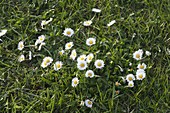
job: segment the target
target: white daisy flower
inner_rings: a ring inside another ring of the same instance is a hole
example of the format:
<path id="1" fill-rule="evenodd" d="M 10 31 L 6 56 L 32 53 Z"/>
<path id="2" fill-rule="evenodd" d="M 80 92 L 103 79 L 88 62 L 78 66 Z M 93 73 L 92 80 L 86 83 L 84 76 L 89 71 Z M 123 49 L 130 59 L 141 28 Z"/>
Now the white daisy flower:
<path id="1" fill-rule="evenodd" d="M 129 81 L 128 83 L 128 87 L 134 87 L 134 82 L 133 81 Z"/>
<path id="2" fill-rule="evenodd" d="M 61 61 L 57 61 L 54 65 L 54 70 L 57 71 L 62 68 L 63 63 Z"/>
<path id="3" fill-rule="evenodd" d="M 61 57 L 63 55 L 65 51 L 63 50 L 62 50 L 58 52 Z"/>
<path id="4" fill-rule="evenodd" d="M 38 37 L 39 43 L 41 43 L 45 40 L 45 36 L 43 35 L 39 36 Z"/>
<path id="5" fill-rule="evenodd" d="M 79 81 L 77 77 L 76 77 L 72 79 L 72 87 L 76 87 L 79 83 Z"/>
<path id="6" fill-rule="evenodd" d="M 128 74 L 126 77 L 127 82 L 129 82 L 135 80 L 135 76 L 132 74 Z"/>
<path id="7" fill-rule="evenodd" d="M 18 50 L 23 50 L 24 48 L 24 42 L 22 41 L 21 40 L 18 44 Z"/>
<path id="8" fill-rule="evenodd" d="M 104 65 L 105 65 L 103 60 L 96 60 L 94 65 L 95 65 L 96 68 L 100 69 L 104 67 Z"/>
<path id="9" fill-rule="evenodd" d="M 85 105 L 90 108 L 92 107 L 93 102 L 88 99 L 85 100 Z"/>
<path id="10" fill-rule="evenodd" d="M 139 80 L 143 80 L 146 76 L 146 74 L 144 70 L 142 69 L 138 69 L 136 73 L 136 79 Z"/>
<path id="11" fill-rule="evenodd" d="M 86 59 L 86 55 L 82 54 L 84 55 L 80 55 L 77 59 L 77 62 L 81 61 L 85 61 Z"/>
<path id="12" fill-rule="evenodd" d="M 21 62 L 25 60 L 25 56 L 22 54 L 23 55 L 19 56 L 18 61 Z"/>
<path id="13" fill-rule="evenodd" d="M 68 42 L 70 43 L 66 43 L 65 48 L 65 50 L 69 50 L 70 49 L 74 46 L 73 42 Z"/>
<path id="14" fill-rule="evenodd" d="M 42 65 L 41 63 L 41 67 L 45 68 L 46 67 L 52 63 L 53 59 L 50 57 L 45 57 L 43 60 Z"/>
<path id="15" fill-rule="evenodd" d="M 63 33 L 65 36 L 71 37 L 74 33 L 73 29 L 69 28 L 66 28 Z"/>
<path id="16" fill-rule="evenodd" d="M 144 53 L 148 56 L 152 55 L 151 54 L 151 52 L 147 51 Z"/>
<path id="17" fill-rule="evenodd" d="M 51 22 L 53 19 L 54 18 L 50 18 L 48 21 L 44 20 L 42 20 L 41 24 L 41 28 L 44 29 L 44 26 Z"/>
<path id="18" fill-rule="evenodd" d="M 79 61 L 77 64 L 77 68 L 80 70 L 85 70 L 87 68 L 87 64 L 86 61 Z"/>
<path id="19" fill-rule="evenodd" d="M 76 50 L 74 50 L 76 49 L 72 50 L 70 57 L 70 59 L 75 60 L 75 59 L 77 56 Z"/>
<path id="20" fill-rule="evenodd" d="M 32 53 L 33 52 L 29 51 L 29 60 L 33 59 L 32 58 Z"/>
<path id="21" fill-rule="evenodd" d="M 86 62 L 89 63 L 91 62 L 94 57 L 93 53 L 89 53 L 91 54 L 87 55 Z"/>
<path id="22" fill-rule="evenodd" d="M 87 70 L 85 74 L 85 77 L 93 78 L 94 76 L 94 72 L 91 70 Z"/>
<path id="23" fill-rule="evenodd" d="M 113 20 L 106 25 L 109 27 L 115 23 L 117 22 L 114 20 Z"/>
<path id="24" fill-rule="evenodd" d="M 0 37 L 6 34 L 7 32 L 7 30 L 5 29 L 3 30 L 1 30 L 0 35 Z"/>
<path id="25" fill-rule="evenodd" d="M 134 52 L 133 54 L 133 58 L 137 60 L 141 60 L 142 59 L 143 51 L 144 50 L 139 49 L 139 50 Z"/>
<path id="26" fill-rule="evenodd" d="M 86 45 L 91 46 L 95 44 L 96 44 L 96 39 L 94 38 L 88 38 L 86 41 Z"/>
<path id="27" fill-rule="evenodd" d="M 139 63 L 137 67 L 139 69 L 144 69 L 145 70 L 147 66 L 146 65 L 145 63 L 141 63 L 143 64 Z"/>
<path id="28" fill-rule="evenodd" d="M 92 10 L 93 12 L 100 13 L 102 11 L 100 9 L 94 8 Z"/>
<path id="29" fill-rule="evenodd" d="M 84 21 L 83 24 L 85 26 L 90 26 L 92 24 L 92 20 L 86 20 L 88 21 Z"/>

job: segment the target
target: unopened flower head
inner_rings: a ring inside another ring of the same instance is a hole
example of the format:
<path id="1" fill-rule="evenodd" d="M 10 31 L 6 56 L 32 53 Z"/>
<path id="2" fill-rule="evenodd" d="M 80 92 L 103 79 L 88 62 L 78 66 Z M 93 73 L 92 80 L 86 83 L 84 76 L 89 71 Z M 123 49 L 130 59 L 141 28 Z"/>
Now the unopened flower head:
<path id="1" fill-rule="evenodd" d="M 87 70 L 85 74 L 85 77 L 93 78 L 94 76 L 94 72 L 91 70 Z"/>
<path id="2" fill-rule="evenodd" d="M 74 33 L 73 29 L 69 28 L 66 28 L 63 33 L 65 36 L 71 37 Z"/>
<path id="3" fill-rule="evenodd" d="M 136 79 L 139 80 L 143 80 L 146 76 L 146 74 L 144 70 L 142 69 L 138 69 L 136 73 Z"/>
<path id="4" fill-rule="evenodd" d="M 95 65 L 96 68 L 101 69 L 105 66 L 103 65 L 105 65 L 103 60 L 97 59 L 99 60 L 96 60 L 94 65 Z"/>
<path id="5" fill-rule="evenodd" d="M 18 50 L 23 50 L 24 48 L 24 42 L 22 41 L 21 40 L 18 44 Z"/>
<path id="6" fill-rule="evenodd" d="M 96 44 L 96 38 L 88 38 L 86 41 L 86 45 L 91 46 L 95 44 Z"/>
<path id="7" fill-rule="evenodd" d="M 61 61 L 57 61 L 54 65 L 54 70 L 57 71 L 62 68 L 63 63 Z"/>
<path id="8" fill-rule="evenodd" d="M 100 13 L 102 11 L 100 9 L 94 8 L 92 10 L 93 12 Z"/>
<path id="9" fill-rule="evenodd" d="M 5 29 L 3 30 L 1 30 L 0 35 L 0 37 L 6 34 L 7 32 L 7 30 Z"/>
<path id="10" fill-rule="evenodd" d="M 134 87 L 134 82 L 133 81 L 129 81 L 128 83 L 128 87 Z"/>
<path id="11" fill-rule="evenodd" d="M 92 107 L 93 102 L 91 100 L 87 99 L 85 101 L 85 105 L 90 108 Z"/>
<path id="12" fill-rule="evenodd" d="M 109 27 L 115 23 L 117 22 L 114 20 L 113 20 L 106 25 Z"/>
<path id="13" fill-rule="evenodd" d="M 86 55 L 82 54 L 84 55 L 80 55 L 77 59 L 77 62 L 81 61 L 85 61 L 86 59 Z"/>
<path id="14" fill-rule="evenodd" d="M 50 57 L 45 57 L 43 60 L 42 65 L 41 63 L 41 67 L 45 68 L 46 67 L 52 63 L 53 59 Z"/>
<path id="15" fill-rule="evenodd" d="M 133 54 L 133 58 L 137 60 L 141 60 L 142 59 L 143 51 L 144 50 L 139 49 L 139 50 L 134 52 Z"/>
<path id="16" fill-rule="evenodd" d="M 147 51 L 144 53 L 148 56 L 152 55 L 151 54 L 151 52 Z"/>
<path id="17" fill-rule="evenodd" d="M 76 87 L 79 83 L 79 81 L 77 77 L 76 77 L 72 79 L 72 87 Z"/>
<path id="18" fill-rule="evenodd" d="M 78 56 L 77 55 L 75 48 L 74 50 L 72 50 L 70 57 L 72 60 L 76 60 L 74 59 Z"/>
<path id="19" fill-rule="evenodd" d="M 86 61 L 88 62 L 86 63 L 90 63 L 94 57 L 93 53 L 89 53 L 91 54 L 87 55 Z"/>
<path id="20" fill-rule="evenodd" d="M 21 62 L 25 60 L 25 56 L 22 54 L 23 55 L 19 56 L 18 61 Z"/>
<path id="21" fill-rule="evenodd" d="M 141 63 L 143 64 L 139 63 L 137 67 L 139 69 L 146 69 L 146 67 L 147 67 L 145 63 Z"/>
<path id="22" fill-rule="evenodd" d="M 69 50 L 70 49 L 74 46 L 73 42 L 68 42 L 67 44 L 66 42 L 65 49 L 65 50 Z"/>
<path id="23" fill-rule="evenodd" d="M 90 26 L 92 24 L 92 20 L 87 20 L 89 21 L 84 21 L 83 24 L 85 26 Z"/>
<path id="24" fill-rule="evenodd" d="M 87 68 L 87 64 L 86 61 L 78 61 L 77 66 L 78 69 L 81 70 L 85 70 Z"/>
<path id="25" fill-rule="evenodd" d="M 128 74 L 126 77 L 127 82 L 129 82 L 135 80 L 135 76 L 132 74 Z"/>

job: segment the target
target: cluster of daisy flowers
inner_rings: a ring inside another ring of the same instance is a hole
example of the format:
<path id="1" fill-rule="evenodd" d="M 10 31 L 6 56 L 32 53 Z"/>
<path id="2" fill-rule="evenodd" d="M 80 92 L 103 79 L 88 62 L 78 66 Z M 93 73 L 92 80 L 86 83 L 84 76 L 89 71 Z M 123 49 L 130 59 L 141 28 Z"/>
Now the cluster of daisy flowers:
<path id="1" fill-rule="evenodd" d="M 96 69 L 100 70 L 100 69 L 104 68 L 105 64 L 103 59 L 97 59 L 96 60 L 97 56 L 94 57 L 94 53 L 91 52 L 87 54 L 83 54 L 83 53 L 79 55 L 78 56 L 77 51 L 74 47 L 74 42 L 72 41 L 68 41 L 63 48 L 65 48 L 58 52 L 60 56 L 61 56 L 66 53 L 69 53 L 67 54 L 69 58 L 69 59 L 74 61 L 75 63 L 76 61 L 76 66 L 79 71 L 84 72 L 84 77 L 88 78 L 99 77 L 99 76 L 95 74 L 94 69 L 96 70 Z M 137 67 L 137 70 L 135 75 L 131 73 L 126 76 L 125 79 L 128 83 L 128 87 L 134 87 L 134 80 L 142 80 L 146 77 L 146 73 L 145 70 L 147 66 L 145 63 L 141 62 L 140 62 Z M 65 65 L 64 61 L 56 60 L 56 61 L 50 56 L 45 56 L 42 60 L 40 66 L 44 69 L 50 66 L 53 66 L 53 68 L 55 71 L 59 71 Z M 46 36 L 45 35 L 41 35 L 37 37 L 37 38 L 33 47 L 38 50 L 36 51 L 41 51 L 42 47 L 46 45 L 45 40 L 46 40 Z M 88 37 L 84 43 L 88 47 L 90 48 L 96 44 L 97 37 Z M 62 34 L 70 39 L 70 38 L 74 36 L 75 33 L 73 29 L 71 28 L 65 28 L 65 29 Z M 133 53 L 133 58 L 137 60 L 137 61 L 141 61 L 142 60 L 143 50 L 139 49 L 139 50 Z M 90 108 L 92 107 L 94 100 L 92 99 L 88 99 L 88 98 L 84 100 L 86 101 L 81 101 L 80 105 L 83 106 L 85 105 Z M 80 84 L 80 79 L 76 74 L 76 76 L 72 78 L 71 83 L 70 85 L 75 88 L 76 87 Z M 41 25 L 41 29 L 45 29 L 45 26 L 50 23 L 53 19 L 53 18 L 48 19 L 50 20 L 42 20 Z M 82 25 L 86 27 L 91 26 L 91 25 L 93 22 L 93 17 L 91 20 L 87 20 L 82 23 Z M 24 45 L 24 41 L 20 41 L 18 44 L 18 50 L 22 52 L 23 50 L 26 46 Z M 19 62 L 22 62 L 26 59 L 24 54 L 21 54 L 18 59 Z M 116 23 L 116 22 L 117 21 L 113 20 L 106 25 L 109 27 Z M 100 13 L 102 11 L 99 9 L 93 8 L 92 11 L 96 13 Z M 32 58 L 32 53 L 30 50 L 28 53 L 29 58 L 27 59 L 31 60 Z M 151 53 L 148 51 L 146 51 L 146 55 L 149 56 Z M 89 69 L 90 66 L 88 65 L 93 65 L 93 69 Z M 116 84 L 119 85 L 121 84 L 117 82 Z"/>
<path id="2" fill-rule="evenodd" d="M 135 74 L 131 73 L 126 76 L 126 78 L 125 78 L 128 83 L 128 86 L 126 87 L 134 87 L 134 81 L 137 80 L 143 80 L 146 76 L 146 72 L 145 71 L 147 67 L 147 65 L 143 62 L 140 60 L 144 59 L 143 54 L 144 53 L 142 49 L 138 49 L 140 50 L 134 52 L 133 54 L 133 58 L 138 61 L 139 61 L 138 66 L 137 64 L 137 69 Z M 145 54 L 146 56 L 150 56 L 152 54 L 148 51 L 146 51 Z"/>

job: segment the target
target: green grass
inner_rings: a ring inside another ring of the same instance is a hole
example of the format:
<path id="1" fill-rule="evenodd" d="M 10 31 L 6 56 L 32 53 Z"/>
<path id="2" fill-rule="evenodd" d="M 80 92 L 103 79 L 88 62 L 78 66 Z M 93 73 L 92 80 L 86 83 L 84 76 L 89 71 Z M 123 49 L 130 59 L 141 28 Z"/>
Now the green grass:
<path id="1" fill-rule="evenodd" d="M 169 91 L 170 57 L 167 50 L 170 46 L 170 0 L 86 0 L 50 0 L 46 3 L 40 0 L 30 0 L 30 3 L 23 0 L 0 0 L 0 29 L 7 29 L 8 31 L 4 36 L 0 37 L 3 41 L 0 45 L 0 112 L 5 113 L 14 113 L 16 112 L 31 113 L 41 112 L 46 113 L 56 113 L 60 112 L 67 113 L 117 113 L 166 113 L 170 112 L 170 95 Z M 78 56 L 82 54 L 87 54 L 91 52 L 95 54 L 95 59 L 102 59 L 105 63 L 105 67 L 100 70 L 94 68 L 93 62 L 89 66 L 90 69 L 94 69 L 95 73 L 101 77 L 89 79 L 84 76 L 85 71 L 79 71 L 76 66 L 76 62 L 70 60 L 68 55 L 59 56 L 58 51 L 62 49 L 69 40 L 74 42 L 73 48 L 77 50 Z M 153 54 L 141 61 L 147 63 L 146 78 L 141 81 L 135 81 L 135 86 L 131 88 L 124 87 L 128 84 L 121 81 L 120 76 L 125 76 L 130 73 L 127 69 L 130 68 L 128 63 L 132 62 L 132 68 L 135 70 L 138 63 L 133 57 L 133 53 L 139 49 L 148 50 Z M 56 72 L 52 65 L 44 69 L 40 66 L 42 61 L 45 56 L 50 56 L 55 60 L 61 60 L 64 64 L 62 69 Z M 45 41 L 46 45 L 39 51 L 27 45 L 34 45 L 38 36 L 45 34 L 47 38 Z M 20 63 L 18 61 L 18 56 L 24 54 L 28 60 L 28 50 L 34 54 L 39 56 L 34 57 L 31 61 L 27 60 Z M 79 105 L 81 101 L 87 99 L 94 98 L 93 108 Z M 65 28 L 72 28 L 75 32 L 74 37 L 68 38 L 62 34 Z M 96 37 L 97 41 L 95 45 L 89 48 L 85 43 L 86 39 L 90 37 Z M 71 85 L 71 79 L 77 75 L 80 81 L 77 87 L 73 88 Z M 53 18 L 52 22 L 45 26 L 46 29 L 42 30 L 40 25 L 42 20 L 47 20 Z M 81 22 L 88 20 L 94 17 L 91 27 L 84 27 Z M 21 52 L 17 48 L 18 42 L 23 40 L 26 47 Z M 113 18 L 117 22 L 111 27 L 106 26 Z M 95 7 L 101 9 L 101 13 L 95 13 L 90 10 Z M 114 85 L 116 81 L 120 81 L 122 85 L 118 87 Z M 121 66 L 124 70 L 122 73 L 117 65 Z M 120 95 L 114 92 L 120 90 Z M 131 36 L 136 33 L 134 38 Z M 99 49 L 100 53 L 96 53 Z"/>

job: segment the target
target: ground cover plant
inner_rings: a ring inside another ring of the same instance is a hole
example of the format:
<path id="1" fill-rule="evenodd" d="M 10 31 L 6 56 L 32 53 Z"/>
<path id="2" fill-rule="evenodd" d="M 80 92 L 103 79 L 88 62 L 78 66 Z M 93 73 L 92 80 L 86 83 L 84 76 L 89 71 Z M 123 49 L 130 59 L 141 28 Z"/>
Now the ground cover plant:
<path id="1" fill-rule="evenodd" d="M 166 113 L 170 112 L 169 99 L 169 81 L 168 76 L 170 73 L 170 23 L 170 1 L 166 0 L 86 0 L 43 0 L 45 1 L 37 0 L 23 1 L 17 0 L 1 0 L 0 3 L 0 83 L 0 112 L 5 113 L 25 112 L 30 113 L 42 112 L 45 113 L 75 113 L 127 113 Z"/>

